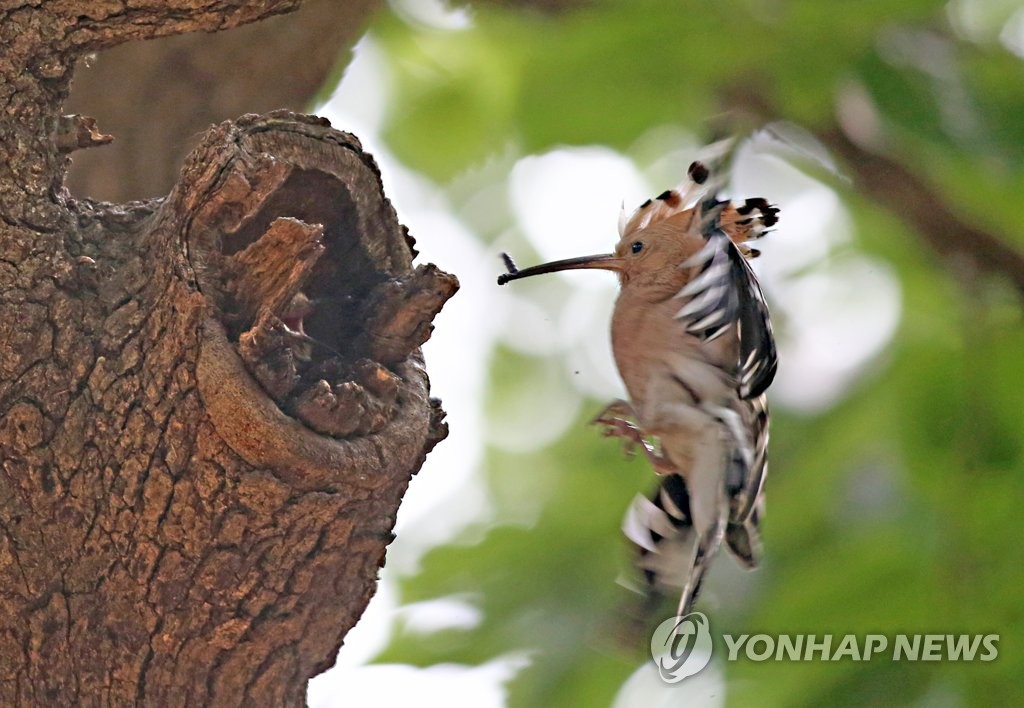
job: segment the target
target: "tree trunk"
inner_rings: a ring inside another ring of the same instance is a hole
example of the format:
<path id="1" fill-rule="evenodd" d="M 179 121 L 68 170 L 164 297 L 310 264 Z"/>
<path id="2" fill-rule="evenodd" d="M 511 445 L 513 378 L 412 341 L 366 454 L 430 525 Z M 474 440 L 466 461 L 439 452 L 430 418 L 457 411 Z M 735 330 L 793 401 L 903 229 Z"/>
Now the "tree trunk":
<path id="1" fill-rule="evenodd" d="M 446 434 L 441 408 L 430 398 L 418 346 L 429 336 L 431 319 L 458 287 L 455 279 L 431 266 L 413 267 L 411 242 L 383 193 L 378 170 L 354 137 L 331 129 L 323 119 L 283 113 L 244 117 L 209 129 L 166 199 L 120 205 L 71 200 L 63 186 L 70 150 L 106 140 L 88 119 L 59 115 L 77 57 L 131 39 L 233 26 L 294 8 L 296 2 L 268 0 L 137 2 L 0 3 L 0 142 L 8 158 L 0 166 L 0 608 L 0 704 L 302 705 L 307 679 L 325 669 L 373 593 L 401 496 L 426 454 Z"/>
<path id="2" fill-rule="evenodd" d="M 106 150 L 76 154 L 67 182 L 74 193 L 102 200 L 121 201 L 165 195 L 176 180 L 181 162 L 209 126 L 244 113 L 281 109 L 306 110 L 331 73 L 346 64 L 371 15 L 383 0 L 307 0 L 300 11 L 213 35 L 193 33 L 144 42 L 129 42 L 79 63 L 66 110 L 94 117 L 104 129 L 118 137 Z"/>

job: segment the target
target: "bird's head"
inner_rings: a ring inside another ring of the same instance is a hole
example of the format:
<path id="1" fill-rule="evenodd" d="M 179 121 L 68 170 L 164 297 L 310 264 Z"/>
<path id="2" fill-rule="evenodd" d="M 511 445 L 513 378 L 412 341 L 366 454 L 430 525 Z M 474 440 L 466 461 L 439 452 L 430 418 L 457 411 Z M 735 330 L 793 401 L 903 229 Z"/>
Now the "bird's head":
<path id="1" fill-rule="evenodd" d="M 717 202 L 701 202 L 707 191 L 703 186 L 708 179 L 708 168 L 699 162 L 693 162 L 688 171 L 688 181 L 675 190 L 667 190 L 654 199 L 647 200 L 627 219 L 624 212 L 619 225 L 620 239 L 613 253 L 563 259 L 518 270 L 510 258 L 504 256 L 508 272 L 498 277 L 499 284 L 531 276 L 573 269 L 600 269 L 617 272 L 621 286 L 646 290 L 654 297 L 669 296 L 677 292 L 684 275 L 680 266 L 704 246 L 703 229 L 716 218 L 721 205 Z"/>

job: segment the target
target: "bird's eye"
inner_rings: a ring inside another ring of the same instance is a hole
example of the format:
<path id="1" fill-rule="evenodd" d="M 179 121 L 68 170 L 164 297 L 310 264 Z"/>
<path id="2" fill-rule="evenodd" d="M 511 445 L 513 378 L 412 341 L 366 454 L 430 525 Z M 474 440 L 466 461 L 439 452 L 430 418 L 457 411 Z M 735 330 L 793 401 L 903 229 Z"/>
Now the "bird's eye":
<path id="1" fill-rule="evenodd" d="M 632 253 L 637 254 L 643 249 L 644 245 L 642 241 L 635 241 L 631 247 Z"/>

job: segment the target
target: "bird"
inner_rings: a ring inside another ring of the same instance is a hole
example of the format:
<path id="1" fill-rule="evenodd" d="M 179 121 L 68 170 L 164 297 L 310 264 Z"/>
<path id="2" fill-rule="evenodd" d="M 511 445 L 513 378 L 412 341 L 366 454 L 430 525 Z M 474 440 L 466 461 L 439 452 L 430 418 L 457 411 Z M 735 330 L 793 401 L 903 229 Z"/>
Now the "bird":
<path id="1" fill-rule="evenodd" d="M 620 286 L 611 321 L 611 348 L 629 399 L 613 401 L 592 421 L 603 426 L 605 434 L 625 439 L 628 451 L 639 445 L 661 480 L 651 497 L 637 496 L 626 513 L 622 530 L 635 546 L 635 563 L 649 598 L 680 590 L 676 614 L 680 618 L 691 612 L 707 569 L 723 543 L 745 568 L 757 567 L 761 554 L 759 527 L 763 516 L 769 421 L 766 391 L 776 375 L 778 360 L 770 316 L 759 283 L 748 262 L 760 254 L 750 243 L 764 236 L 778 222 L 779 208 L 760 197 L 736 201 L 719 199 L 707 164 L 695 160 L 680 185 L 644 202 L 628 218 L 623 208 L 619 221 L 619 240 L 613 253 L 564 259 L 519 270 L 509 255 L 502 254 L 507 272 L 498 277 L 499 285 L 523 278 L 572 269 L 598 269 L 616 272 Z"/>

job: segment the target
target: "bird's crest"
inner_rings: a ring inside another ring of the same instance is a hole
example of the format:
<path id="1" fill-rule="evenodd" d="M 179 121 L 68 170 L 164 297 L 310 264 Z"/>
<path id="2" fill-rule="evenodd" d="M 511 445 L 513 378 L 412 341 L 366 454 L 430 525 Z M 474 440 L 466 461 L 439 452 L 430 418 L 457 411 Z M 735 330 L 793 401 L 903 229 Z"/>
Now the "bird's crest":
<path id="1" fill-rule="evenodd" d="M 722 230 L 739 248 L 745 258 L 756 258 L 761 252 L 749 246 L 748 242 L 762 238 L 778 221 L 779 209 L 762 197 L 747 199 L 741 203 L 717 200 L 715 195 L 722 186 L 721 178 L 712 178 L 710 169 L 703 162 L 695 161 L 688 167 L 686 179 L 673 189 L 664 191 L 655 198 L 647 200 L 627 217 L 624 206 L 620 214 L 618 229 L 620 240 L 624 241 L 637 233 L 685 211 L 699 207 L 702 221 L 701 228 L 706 235 L 717 228 Z"/>
<path id="2" fill-rule="evenodd" d="M 686 179 L 674 189 L 664 191 L 655 198 L 647 200 L 627 218 L 624 206 L 620 214 L 618 233 L 622 240 L 635 233 L 694 207 L 705 199 L 715 186 L 707 182 L 711 172 L 703 162 L 695 161 L 689 167 Z"/>

